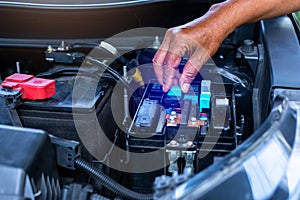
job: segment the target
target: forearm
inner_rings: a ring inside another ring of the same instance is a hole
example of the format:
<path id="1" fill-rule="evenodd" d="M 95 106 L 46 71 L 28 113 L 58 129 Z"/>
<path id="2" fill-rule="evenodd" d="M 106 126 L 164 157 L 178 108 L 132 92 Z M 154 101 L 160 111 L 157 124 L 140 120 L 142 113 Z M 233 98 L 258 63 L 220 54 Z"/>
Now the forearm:
<path id="1" fill-rule="evenodd" d="M 217 50 L 225 38 L 238 27 L 244 24 L 254 22 L 259 20 L 290 13 L 294 11 L 300 10 L 300 0 L 227 0 L 225 2 L 213 5 L 205 15 L 193 21 L 183 25 L 169 29 L 161 46 L 157 52 L 153 60 L 154 70 L 157 75 L 159 81 L 164 87 L 164 91 L 167 92 L 171 87 L 177 77 L 176 72 L 172 69 L 176 69 L 180 62 L 182 57 L 186 55 L 189 58 L 179 79 L 179 84 L 184 92 L 188 92 L 189 86 L 199 71 L 201 67 Z"/>
<path id="2" fill-rule="evenodd" d="M 209 12 L 212 12 L 221 23 L 226 26 L 226 31 L 229 32 L 233 31 L 236 28 L 241 25 L 258 21 L 262 19 L 265 19 L 286 14 L 300 10 L 300 0 L 228 0 L 222 3 L 217 4 L 211 8 Z"/>
<path id="3" fill-rule="evenodd" d="M 200 44 L 205 47 L 201 38 L 205 32 L 209 35 L 213 36 L 212 43 L 217 43 L 212 46 L 218 46 L 228 35 L 238 27 L 244 24 L 259 21 L 259 20 L 273 17 L 278 16 L 300 10 L 300 0 L 228 0 L 218 4 L 213 5 L 207 13 L 203 16 L 195 20 L 184 25 L 179 27 L 184 31 L 187 29 L 191 32 L 192 31 L 195 37 L 193 37 L 196 41 L 200 41 Z M 213 55 L 216 50 L 215 48 L 210 49 L 209 45 L 205 48 L 209 54 Z M 197 37 L 197 32 L 199 34 Z"/>

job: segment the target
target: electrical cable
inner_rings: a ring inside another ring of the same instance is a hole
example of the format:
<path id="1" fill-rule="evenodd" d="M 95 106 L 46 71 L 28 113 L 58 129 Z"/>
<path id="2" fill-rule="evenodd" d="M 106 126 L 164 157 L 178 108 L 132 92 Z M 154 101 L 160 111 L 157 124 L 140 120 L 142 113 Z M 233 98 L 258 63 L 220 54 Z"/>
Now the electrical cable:
<path id="1" fill-rule="evenodd" d="M 115 84 L 118 80 L 114 77 L 110 75 L 105 73 L 101 74 L 101 75 L 96 73 L 93 71 L 89 70 L 85 70 L 81 68 L 70 67 L 66 67 L 68 68 L 57 69 L 50 71 L 38 74 L 36 77 L 41 78 L 55 78 L 65 76 L 84 76 L 91 77 L 98 80 L 103 79 L 109 82 L 114 82 Z"/>
<path id="2" fill-rule="evenodd" d="M 86 59 L 91 62 L 97 66 L 101 67 L 102 69 L 107 71 L 109 73 L 114 77 L 119 80 L 128 91 L 128 93 L 129 91 L 132 95 L 134 92 L 126 80 L 116 71 L 109 66 L 102 62 L 89 56 L 87 56 Z M 89 64 L 88 62 L 85 63 Z"/>
<path id="3" fill-rule="evenodd" d="M 101 195 L 97 194 L 95 194 L 95 193 L 91 195 L 89 200 L 111 200 Z"/>
<path id="4" fill-rule="evenodd" d="M 113 59 L 118 60 L 124 65 L 130 64 L 129 63 L 129 61 L 122 56 L 118 51 L 117 48 L 112 45 L 111 44 L 104 41 L 103 41 L 99 43 L 75 43 L 70 47 L 74 49 L 79 48 L 92 48 L 98 50 L 100 50 L 106 53 L 110 54 L 115 58 Z"/>
<path id="5" fill-rule="evenodd" d="M 44 72 L 37 75 L 36 77 L 41 78 L 50 77 L 61 76 L 61 74 L 66 73 L 74 73 L 74 74 L 79 72 L 93 77 L 94 78 L 100 79 L 101 77 L 101 76 L 92 71 L 83 69 L 81 68 L 70 67 L 66 67 L 61 69 L 56 69 L 52 71 Z"/>
<path id="6" fill-rule="evenodd" d="M 139 200 L 149 200 L 153 199 L 153 194 L 144 194 L 140 193 L 130 190 L 108 176 L 101 171 L 90 163 L 78 157 L 75 161 L 75 165 L 76 167 L 81 169 L 87 173 L 91 176 L 97 181 L 108 189 L 110 190 L 116 194 L 125 198 Z"/>
<path id="7" fill-rule="evenodd" d="M 74 43 L 71 47 L 72 49 L 81 48 L 94 48 L 99 46 L 99 43 Z"/>

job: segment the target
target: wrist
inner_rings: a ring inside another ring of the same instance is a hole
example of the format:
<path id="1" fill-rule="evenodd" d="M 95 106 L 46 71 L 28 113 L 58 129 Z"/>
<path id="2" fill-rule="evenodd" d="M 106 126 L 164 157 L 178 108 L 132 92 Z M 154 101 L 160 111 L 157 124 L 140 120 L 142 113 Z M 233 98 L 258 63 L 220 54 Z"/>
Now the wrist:
<path id="1" fill-rule="evenodd" d="M 238 18 L 235 16 L 234 5 L 231 3 L 223 2 L 216 4 L 212 5 L 207 14 L 208 16 L 207 18 L 211 19 L 212 21 L 218 29 L 218 30 L 223 40 L 239 26 L 241 25 Z"/>

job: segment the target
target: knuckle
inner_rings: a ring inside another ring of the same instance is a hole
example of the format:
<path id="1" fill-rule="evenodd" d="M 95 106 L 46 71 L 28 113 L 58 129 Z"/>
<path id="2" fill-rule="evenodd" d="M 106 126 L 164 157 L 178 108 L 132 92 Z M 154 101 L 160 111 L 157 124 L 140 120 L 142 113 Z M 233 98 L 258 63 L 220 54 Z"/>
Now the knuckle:
<path id="1" fill-rule="evenodd" d="M 156 66 L 162 64 L 157 61 L 159 60 L 153 59 L 152 62 L 154 65 L 154 67 L 158 67 Z"/>
<path id="2" fill-rule="evenodd" d="M 182 76 L 186 81 L 191 82 L 196 76 L 199 71 L 199 70 L 201 66 L 197 66 L 196 64 L 196 67 L 193 63 L 189 62 L 184 68 L 184 70 Z"/>
<path id="3" fill-rule="evenodd" d="M 160 64 L 159 60 L 156 55 L 155 57 L 154 55 L 154 59 L 153 57 L 152 62 L 155 64 Z"/>
<path id="4" fill-rule="evenodd" d="M 215 3 L 217 4 L 213 4 L 210 8 L 211 11 L 215 11 L 215 10 L 219 9 L 220 5 L 219 3 Z"/>
<path id="5" fill-rule="evenodd" d="M 181 37 L 182 33 L 182 29 L 178 27 L 175 27 L 168 29 L 167 33 L 169 37 L 170 36 L 174 39 L 179 39 Z"/>
<path id="6" fill-rule="evenodd" d="M 166 56 L 165 64 L 166 68 L 168 68 L 172 69 L 177 68 L 178 64 L 180 63 L 181 57 L 178 55 L 174 53 L 170 54 L 168 54 L 167 58 Z M 171 73 L 171 71 L 167 69 L 166 71 L 170 71 Z"/>
<path id="7" fill-rule="evenodd" d="M 194 80 L 195 76 L 195 74 L 193 73 L 188 72 L 186 73 L 185 73 L 183 77 L 185 81 L 186 82 L 190 83 L 191 82 Z"/>
<path id="8" fill-rule="evenodd" d="M 175 32 L 174 28 L 170 28 L 166 31 L 166 35 L 165 33 L 166 37 L 172 37 L 175 33 Z"/>
<path id="9" fill-rule="evenodd" d="M 191 79 L 189 78 L 194 78 L 197 73 L 198 73 L 198 69 L 195 67 L 191 67 L 185 72 L 186 78 Z"/>

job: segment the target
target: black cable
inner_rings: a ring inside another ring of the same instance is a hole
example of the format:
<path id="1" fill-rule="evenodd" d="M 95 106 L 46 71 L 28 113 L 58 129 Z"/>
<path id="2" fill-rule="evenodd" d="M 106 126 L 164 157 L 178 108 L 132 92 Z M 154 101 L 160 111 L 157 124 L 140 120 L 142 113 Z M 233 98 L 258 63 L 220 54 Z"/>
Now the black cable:
<path id="1" fill-rule="evenodd" d="M 107 71 L 108 72 L 122 83 L 124 87 L 128 90 L 129 93 L 133 94 L 134 92 L 130 86 L 124 78 L 116 71 L 109 66 L 102 62 L 89 56 L 87 56 L 86 59 L 96 65 L 102 68 L 102 69 Z"/>
<path id="2" fill-rule="evenodd" d="M 146 194 L 138 193 L 134 191 L 130 190 L 117 182 L 105 174 L 97 168 L 90 163 L 82 159 L 78 158 L 75 161 L 75 166 L 83 170 L 95 179 L 95 180 L 100 182 L 105 187 L 113 192 L 118 195 L 128 199 L 143 200 L 149 200 L 153 199 L 153 194 Z"/>
<path id="3" fill-rule="evenodd" d="M 81 48 L 94 48 L 99 46 L 99 43 L 74 43 L 71 47 L 72 49 Z"/>
<path id="4" fill-rule="evenodd" d="M 65 67 L 67 68 L 58 69 L 51 71 L 46 72 L 38 74 L 36 77 L 41 78 L 55 78 L 63 76 L 86 76 L 94 78 L 98 80 L 103 79 L 110 82 L 116 82 L 119 80 L 114 77 L 110 75 L 106 74 L 102 74 L 100 75 L 94 72 L 95 71 L 86 70 L 81 68 L 69 67 Z"/>
<path id="5" fill-rule="evenodd" d="M 81 68 L 69 67 L 64 67 L 66 68 L 58 69 L 38 74 L 36 77 L 40 78 L 61 76 L 64 73 L 74 73 L 76 75 L 77 72 L 82 73 L 97 79 L 100 79 L 101 77 L 101 76 L 93 72 L 94 71 L 85 70 Z"/>
<path id="6" fill-rule="evenodd" d="M 133 94 L 134 92 L 131 88 L 128 83 L 119 73 L 109 66 L 102 62 L 98 60 L 93 58 L 90 56 L 86 56 L 86 60 L 87 60 L 99 66 L 104 70 L 106 70 L 114 77 L 122 83 L 129 93 Z M 131 69 L 130 62 L 126 59 L 118 52 L 115 53 L 117 54 L 113 54 L 112 52 L 105 48 L 101 46 L 101 43 L 74 43 L 71 48 L 77 48 L 92 47 L 102 51 L 108 53 L 112 55 L 118 60 L 119 60 L 125 65 L 129 65 L 129 69 L 130 67 Z"/>
<path id="7" fill-rule="evenodd" d="M 115 200 L 124 200 L 122 197 L 118 196 L 113 199 Z"/>
<path id="8" fill-rule="evenodd" d="M 117 51 L 114 53 L 113 53 L 109 50 L 102 46 L 101 47 L 101 43 L 74 43 L 71 48 L 75 49 L 78 48 L 91 48 L 102 51 L 109 54 L 113 56 L 115 60 L 119 60 L 123 65 L 126 65 L 130 62 L 125 58 L 124 58 L 122 54 L 121 54 Z M 113 47 L 116 49 L 118 48 Z"/>
<path id="9" fill-rule="evenodd" d="M 120 74 L 108 65 L 107 65 L 99 60 L 93 58 L 89 56 L 87 56 L 86 59 L 91 62 L 92 62 L 103 69 L 104 70 L 106 70 L 118 79 L 123 79 L 125 81 Z"/>
<path id="10" fill-rule="evenodd" d="M 89 200 L 111 200 L 101 195 L 97 194 L 93 194 L 91 195 Z"/>

